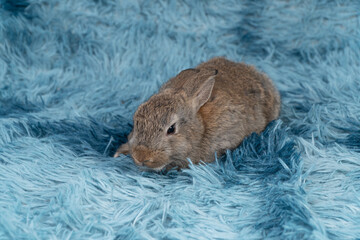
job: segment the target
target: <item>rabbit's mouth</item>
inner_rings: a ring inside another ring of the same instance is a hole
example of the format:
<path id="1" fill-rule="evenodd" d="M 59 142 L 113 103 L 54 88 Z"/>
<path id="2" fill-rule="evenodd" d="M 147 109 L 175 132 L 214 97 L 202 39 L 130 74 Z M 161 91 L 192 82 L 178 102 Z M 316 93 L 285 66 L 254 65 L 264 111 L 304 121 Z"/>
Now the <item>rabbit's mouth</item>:
<path id="1" fill-rule="evenodd" d="M 153 170 L 158 172 L 162 170 L 166 167 L 166 164 L 163 165 L 159 167 L 153 168 L 152 167 Z"/>
<path id="2" fill-rule="evenodd" d="M 161 172 L 167 165 L 165 164 L 159 167 L 154 167 L 156 168 L 149 167 L 145 165 L 140 166 L 139 164 L 138 166 L 141 171 L 154 172 Z"/>
<path id="3" fill-rule="evenodd" d="M 146 171 L 154 171 L 158 172 L 165 168 L 168 164 L 167 162 L 154 161 L 153 159 L 149 160 L 141 161 L 141 162 L 137 160 L 137 159 L 133 157 L 133 159 L 135 163 L 141 170 Z"/>

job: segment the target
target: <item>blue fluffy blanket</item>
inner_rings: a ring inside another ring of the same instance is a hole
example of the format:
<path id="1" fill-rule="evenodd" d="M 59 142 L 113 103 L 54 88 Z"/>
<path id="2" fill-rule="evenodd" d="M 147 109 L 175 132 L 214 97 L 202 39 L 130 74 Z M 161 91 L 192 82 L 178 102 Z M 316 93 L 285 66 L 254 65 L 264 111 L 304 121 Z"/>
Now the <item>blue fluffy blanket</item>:
<path id="1" fill-rule="evenodd" d="M 0 239 L 263 239 L 360 239 L 360 1 L 232 1 L 112 0 L 47 0 L 0 1 Z M 256 66 L 271 77 L 281 92 L 282 108 L 280 119 L 272 122 L 261 135 L 251 135 L 236 149 L 214 163 L 190 168 L 180 172 L 172 171 L 167 174 L 141 172 L 129 157 L 111 158 L 116 148 L 124 140 L 132 127 L 132 116 L 138 105 L 158 90 L 159 86 L 183 69 L 192 67 L 215 56 L 224 56 L 235 61 L 243 61 Z"/>

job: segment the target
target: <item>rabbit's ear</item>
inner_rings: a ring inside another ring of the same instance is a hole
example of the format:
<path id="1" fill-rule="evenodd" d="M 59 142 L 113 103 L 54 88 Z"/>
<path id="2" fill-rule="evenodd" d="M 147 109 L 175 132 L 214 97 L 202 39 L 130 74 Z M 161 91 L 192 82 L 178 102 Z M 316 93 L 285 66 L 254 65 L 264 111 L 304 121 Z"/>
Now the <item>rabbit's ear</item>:
<path id="1" fill-rule="evenodd" d="M 194 75 L 195 74 L 199 73 L 201 71 L 198 69 L 190 68 L 188 69 L 182 70 L 177 76 L 177 77 L 182 78 L 188 78 Z"/>
<path id="2" fill-rule="evenodd" d="M 208 101 L 211 95 L 215 82 L 215 75 L 214 75 L 210 77 L 200 85 L 199 89 L 197 90 L 193 96 L 192 101 L 192 106 L 196 113 L 200 108 L 202 106 Z"/>
<path id="3" fill-rule="evenodd" d="M 121 154 L 128 155 L 130 153 L 129 144 L 127 143 L 125 143 L 123 144 L 119 147 L 114 155 L 114 158 L 118 157 Z"/>

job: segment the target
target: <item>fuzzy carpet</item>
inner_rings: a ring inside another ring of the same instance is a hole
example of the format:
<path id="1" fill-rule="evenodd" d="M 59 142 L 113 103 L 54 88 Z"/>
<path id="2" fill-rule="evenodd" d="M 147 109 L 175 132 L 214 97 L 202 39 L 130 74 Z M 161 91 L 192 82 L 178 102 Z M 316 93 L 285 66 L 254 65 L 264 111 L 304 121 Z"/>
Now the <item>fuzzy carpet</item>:
<path id="1" fill-rule="evenodd" d="M 360 239 L 360 1 L 272 1 L 214 1 L 52 0 L 0 1 L 0 239 L 282 239 Z M 280 119 L 271 123 L 263 134 L 250 136 L 236 149 L 214 163 L 168 174 L 140 172 L 129 157 L 111 158 L 117 146 L 124 141 L 132 126 L 132 116 L 138 105 L 158 90 L 162 83 L 183 69 L 192 67 L 215 56 L 225 56 L 232 60 L 253 64 L 270 76 L 282 94 L 282 109 Z"/>

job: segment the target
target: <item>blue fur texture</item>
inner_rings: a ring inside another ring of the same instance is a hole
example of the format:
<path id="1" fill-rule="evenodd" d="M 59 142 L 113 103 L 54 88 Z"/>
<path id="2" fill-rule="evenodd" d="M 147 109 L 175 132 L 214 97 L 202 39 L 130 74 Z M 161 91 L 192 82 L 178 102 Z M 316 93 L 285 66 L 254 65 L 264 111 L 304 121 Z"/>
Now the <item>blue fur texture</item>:
<path id="1" fill-rule="evenodd" d="M 256 1 L 216 0 L 203 1 L 143 0 L 47 0 L 9 1 L 1 0 L 0 8 L 0 239 L 282 239 L 360 239 L 360 2 L 356 0 L 287 1 L 275 0 Z M 281 118 L 271 123 L 261 135 L 252 134 L 236 149 L 212 164 L 193 166 L 186 170 L 163 173 L 141 172 L 129 157 L 111 158 L 115 150 L 132 129 L 132 116 L 138 105 L 150 97 L 163 83 L 183 69 L 192 67 L 215 56 L 224 56 L 235 61 L 243 61 L 256 66 L 271 77 L 280 91 L 282 99 Z"/>

